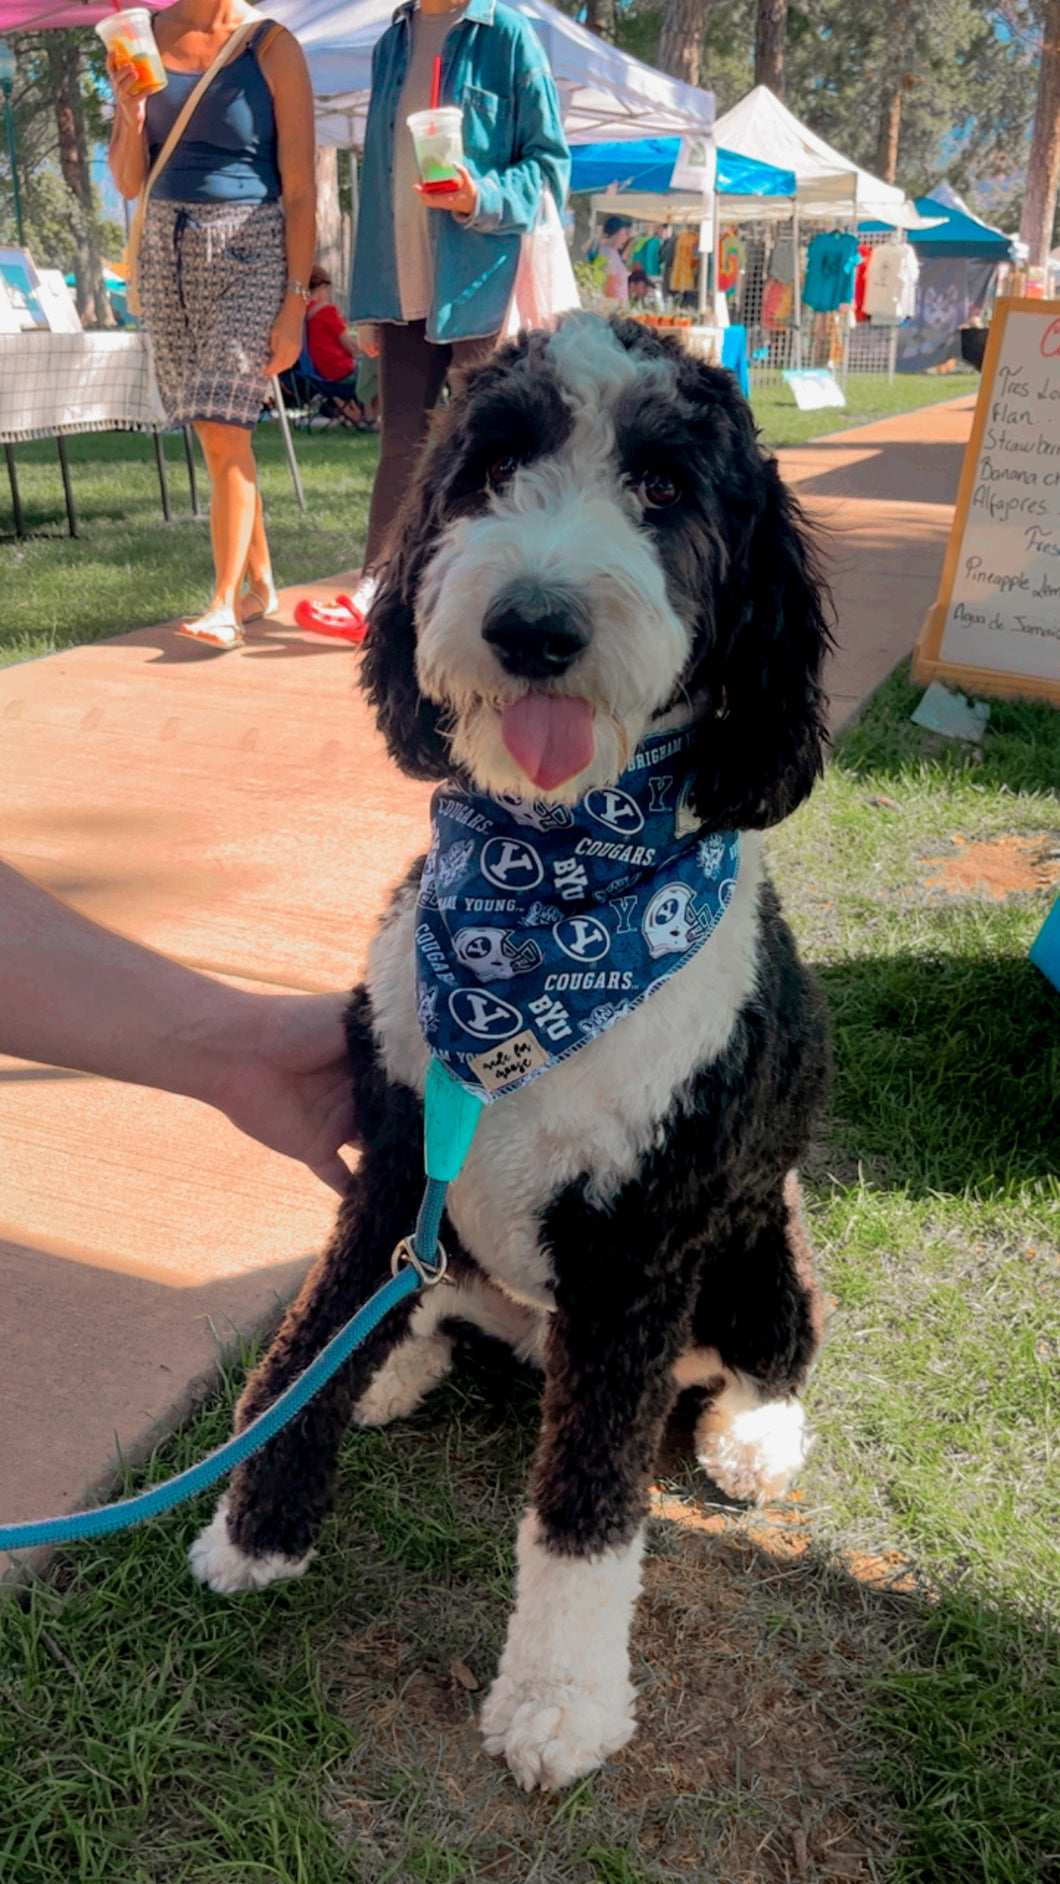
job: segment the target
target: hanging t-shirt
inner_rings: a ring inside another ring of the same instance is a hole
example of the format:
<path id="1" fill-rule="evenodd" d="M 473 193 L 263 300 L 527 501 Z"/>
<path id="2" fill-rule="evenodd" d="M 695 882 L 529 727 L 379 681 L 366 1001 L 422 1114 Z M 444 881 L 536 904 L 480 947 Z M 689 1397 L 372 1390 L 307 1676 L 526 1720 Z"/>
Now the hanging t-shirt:
<path id="1" fill-rule="evenodd" d="M 868 244 L 859 246 L 859 258 L 855 272 L 854 305 L 855 317 L 858 322 L 865 322 L 869 319 L 864 307 L 864 298 L 868 267 L 873 251 L 872 246 Z"/>
<path id="2" fill-rule="evenodd" d="M 897 324 L 915 314 L 919 271 L 919 263 L 914 250 L 908 242 L 882 244 L 874 249 L 867 270 L 864 299 L 864 311 L 873 322 L 883 325 Z"/>
<path id="3" fill-rule="evenodd" d="M 673 293 L 690 293 L 696 286 L 696 264 L 698 257 L 698 232 L 692 228 L 684 228 L 676 237 L 675 250 L 670 273 L 670 288 Z"/>
<path id="4" fill-rule="evenodd" d="M 802 297 L 803 304 L 816 312 L 830 312 L 852 303 L 854 296 L 854 282 L 859 253 L 858 240 L 851 234 L 834 230 L 816 235 L 809 247 L 806 277 Z"/>
<path id="5" fill-rule="evenodd" d="M 722 235 L 718 250 L 718 287 L 727 293 L 733 291 L 737 286 L 741 270 L 745 262 L 745 248 L 743 242 L 734 230 L 728 230 Z"/>
<path id="6" fill-rule="evenodd" d="M 785 284 L 792 284 L 794 280 L 795 264 L 794 242 L 792 234 L 781 234 L 776 239 L 769 258 L 768 273 L 771 280 Z"/>

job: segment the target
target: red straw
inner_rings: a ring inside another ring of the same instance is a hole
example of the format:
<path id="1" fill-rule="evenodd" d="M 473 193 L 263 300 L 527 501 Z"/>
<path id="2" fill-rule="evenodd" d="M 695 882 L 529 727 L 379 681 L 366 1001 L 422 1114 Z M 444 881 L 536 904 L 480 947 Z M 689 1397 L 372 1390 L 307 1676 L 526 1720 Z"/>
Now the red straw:
<path id="1" fill-rule="evenodd" d="M 432 111 L 438 108 L 440 99 L 442 59 L 440 55 L 435 57 L 433 64 L 432 83 L 430 106 Z"/>

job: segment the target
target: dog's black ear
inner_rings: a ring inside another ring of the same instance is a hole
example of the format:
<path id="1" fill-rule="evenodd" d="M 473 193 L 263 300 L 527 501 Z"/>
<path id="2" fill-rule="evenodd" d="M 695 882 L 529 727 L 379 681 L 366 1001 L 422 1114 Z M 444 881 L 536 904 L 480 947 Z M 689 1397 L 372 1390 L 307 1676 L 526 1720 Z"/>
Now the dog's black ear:
<path id="1" fill-rule="evenodd" d="M 736 530 L 730 538 L 728 564 L 716 602 L 710 650 L 698 670 L 711 700 L 695 753 L 698 775 L 694 807 L 713 828 L 765 828 L 782 820 L 806 797 L 821 771 L 827 736 L 821 671 L 830 644 L 831 601 L 813 534 L 803 510 L 782 482 L 775 461 L 760 452 L 748 416 L 745 450 L 737 454 L 750 476 L 737 475 Z"/>
<path id="2" fill-rule="evenodd" d="M 420 692 L 416 674 L 415 602 L 420 578 L 440 526 L 421 468 L 396 517 L 390 539 L 390 551 L 371 610 L 359 681 L 375 710 L 377 721 L 393 761 L 410 777 L 434 781 L 446 778 L 451 770 L 448 743 L 440 729 L 440 710 Z"/>

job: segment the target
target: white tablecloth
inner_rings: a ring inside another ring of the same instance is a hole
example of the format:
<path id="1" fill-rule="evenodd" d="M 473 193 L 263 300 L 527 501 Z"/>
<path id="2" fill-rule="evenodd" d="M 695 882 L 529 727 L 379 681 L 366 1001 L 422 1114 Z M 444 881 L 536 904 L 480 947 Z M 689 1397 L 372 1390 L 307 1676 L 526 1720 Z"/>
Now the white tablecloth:
<path id="1" fill-rule="evenodd" d="M 0 444 L 35 438 L 112 429 L 152 430 L 166 426 L 155 379 L 149 340 L 144 332 L 55 334 L 36 330 L 14 335 L 0 335 Z"/>

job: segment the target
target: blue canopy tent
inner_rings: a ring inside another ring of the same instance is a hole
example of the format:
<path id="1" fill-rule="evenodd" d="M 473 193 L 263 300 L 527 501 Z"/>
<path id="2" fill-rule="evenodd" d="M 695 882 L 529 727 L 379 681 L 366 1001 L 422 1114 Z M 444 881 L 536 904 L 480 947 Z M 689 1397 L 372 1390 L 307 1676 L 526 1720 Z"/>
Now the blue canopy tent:
<path id="1" fill-rule="evenodd" d="M 916 199 L 916 208 L 922 217 L 935 219 L 935 226 L 907 232 L 920 264 L 916 313 L 899 329 L 896 365 L 899 372 L 920 372 L 962 358 L 962 329 L 981 320 L 998 264 L 1014 259 L 1013 239 L 974 216 L 947 183 L 941 183 L 936 194 Z M 860 225 L 864 231 L 881 231 L 890 225 L 878 222 Z"/>
<path id="2" fill-rule="evenodd" d="M 650 138 L 631 141 L 572 146 L 572 172 L 570 188 L 572 192 L 602 192 L 614 184 L 624 190 L 646 194 L 663 194 L 670 190 L 674 166 L 678 159 L 682 140 L 676 138 Z M 796 188 L 794 172 L 721 149 L 717 151 L 716 190 L 723 195 L 793 197 Z"/>
<path id="3" fill-rule="evenodd" d="M 669 198 L 696 206 L 696 194 L 681 188 L 673 190 L 672 177 L 682 149 L 680 138 L 650 138 L 633 141 L 572 146 L 571 192 L 599 194 L 615 189 L 635 213 L 666 216 L 666 205 L 660 202 L 652 205 L 650 198 Z M 713 196 L 755 197 L 793 200 L 797 189 L 794 172 L 723 149 L 717 149 Z M 750 392 L 745 328 L 731 326 L 722 337 L 722 363 L 733 369 L 746 396 Z"/>
<path id="4" fill-rule="evenodd" d="M 953 203 L 941 197 L 924 196 L 916 199 L 915 207 L 922 217 L 933 219 L 934 227 L 909 231 L 907 237 L 921 259 L 965 257 L 999 262 L 1014 259 L 1013 238 L 983 222 L 969 211 L 954 194 Z M 881 221 L 859 223 L 859 230 L 868 233 L 881 232 L 893 226 Z"/>

